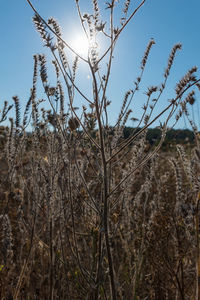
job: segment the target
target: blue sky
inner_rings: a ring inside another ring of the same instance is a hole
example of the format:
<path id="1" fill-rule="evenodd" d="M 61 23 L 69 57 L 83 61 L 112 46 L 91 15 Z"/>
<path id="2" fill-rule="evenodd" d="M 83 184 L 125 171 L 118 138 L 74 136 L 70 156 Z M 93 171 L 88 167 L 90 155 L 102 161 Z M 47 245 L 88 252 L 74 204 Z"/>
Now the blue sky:
<path id="1" fill-rule="evenodd" d="M 171 49 L 175 43 L 181 43 L 183 47 L 176 57 L 171 73 L 166 91 L 160 100 L 156 112 L 160 111 L 167 105 L 167 101 L 174 96 L 174 88 L 177 82 L 185 73 L 189 68 L 195 65 L 200 69 L 200 39 L 199 35 L 200 21 L 199 15 L 200 9 L 200 0 L 147 0 L 145 4 L 137 14 L 122 34 L 118 42 L 114 56 L 113 65 L 108 93 L 108 98 L 113 102 L 110 108 L 111 120 L 111 124 L 116 119 L 121 106 L 121 102 L 125 93 L 128 89 L 133 88 L 133 83 L 138 75 L 139 71 L 140 62 L 147 44 L 150 38 L 154 38 L 156 43 L 153 47 L 148 63 L 141 87 L 141 91 L 137 94 L 132 107 L 135 117 L 139 117 L 143 103 L 146 99 L 144 93 L 150 85 L 158 85 L 162 82 L 164 70 L 166 66 L 168 57 Z M 33 12 L 25 0 L 15 1 L 8 0 L 2 2 L 0 6 L 0 34 L 1 38 L 0 57 L 0 99 L 2 104 L 5 99 L 12 103 L 12 96 L 18 95 L 21 101 L 21 105 L 22 109 L 28 99 L 32 83 L 33 61 L 33 55 L 37 53 L 46 53 L 49 61 L 52 59 L 47 48 L 43 48 L 39 35 L 35 30 L 32 21 Z M 77 30 L 79 22 L 76 11 L 74 0 L 41 0 L 32 0 L 33 3 L 43 17 L 47 19 L 52 16 L 58 20 L 62 28 L 66 41 L 70 40 L 72 34 Z M 83 91 L 87 92 L 91 87 L 87 68 L 81 63 L 78 82 Z M 91 0 L 80 0 L 80 5 L 83 12 L 87 12 L 91 5 Z M 194 109 L 194 113 L 195 121 L 198 122 L 198 102 L 200 98 L 197 92 L 196 102 Z M 120 18 L 120 5 L 116 12 L 116 20 Z M 134 8 L 140 1 L 134 0 L 130 8 Z M 107 14 L 102 5 L 101 10 L 102 17 Z M 177 127 L 184 127 L 185 123 L 182 120 Z M 200 73 L 198 70 L 198 76 L 200 79 Z M 106 1 L 98 1 L 101 3 Z"/>

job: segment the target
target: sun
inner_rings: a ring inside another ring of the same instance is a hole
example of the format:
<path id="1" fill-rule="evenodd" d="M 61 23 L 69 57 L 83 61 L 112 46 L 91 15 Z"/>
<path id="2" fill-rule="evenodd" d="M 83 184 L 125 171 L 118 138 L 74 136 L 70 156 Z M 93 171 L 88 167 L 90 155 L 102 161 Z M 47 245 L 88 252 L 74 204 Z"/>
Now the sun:
<path id="1" fill-rule="evenodd" d="M 72 38 L 71 45 L 72 49 L 78 54 L 84 57 L 87 57 L 89 48 L 89 42 L 86 36 L 78 34 L 76 35 Z"/>

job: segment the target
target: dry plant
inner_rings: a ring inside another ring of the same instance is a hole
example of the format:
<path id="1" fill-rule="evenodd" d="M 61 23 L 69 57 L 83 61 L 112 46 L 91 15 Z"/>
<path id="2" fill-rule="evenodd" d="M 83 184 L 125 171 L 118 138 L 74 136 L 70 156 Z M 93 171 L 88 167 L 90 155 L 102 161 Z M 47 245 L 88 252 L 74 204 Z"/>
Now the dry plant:
<path id="1" fill-rule="evenodd" d="M 155 116 L 154 111 L 166 88 L 169 75 L 177 53 L 182 47 L 178 43 L 172 48 L 161 85 L 147 88 L 146 99 L 140 120 L 135 119 L 131 109 L 132 103 L 139 91 L 150 53 L 155 41 L 150 39 L 141 61 L 139 74 L 132 88 L 125 93 L 120 112 L 115 124 L 110 124 L 109 108 L 110 102 L 107 97 L 107 92 L 110 82 L 114 50 L 120 36 L 146 1 L 142 1 L 135 8 L 131 1 L 124 1 L 120 28 L 114 24 L 114 14 L 118 1 L 109 1 L 100 5 L 109 11 L 109 21 L 102 19 L 98 1 L 92 0 L 92 13 L 82 13 L 79 1 L 75 1 L 83 32 L 89 43 L 88 53 L 86 59 L 78 54 L 62 37 L 61 29 L 54 18 L 45 21 L 29 0 L 27 1 L 34 11 L 33 22 L 43 41 L 44 45 L 48 47 L 53 57 L 52 63 L 55 71 L 55 86 L 50 85 L 45 56 L 40 54 L 34 56 L 33 86 L 22 117 L 18 96 L 13 96 L 16 119 L 9 118 L 10 124 L 1 158 L 2 170 L 1 178 L 2 196 L 1 210 L 2 242 L 0 274 L 0 287 L 1 299 L 183 299 L 190 299 L 194 295 L 195 261 L 197 265 L 196 299 L 200 299 L 199 290 L 199 180 L 197 175 L 199 166 L 199 147 L 194 150 L 195 159 L 190 162 L 183 153 L 183 149 L 179 147 L 180 160 L 170 157 L 163 157 L 159 152 L 169 127 L 169 121 L 174 119 L 175 124 L 183 114 L 187 114 L 187 107 L 192 101 L 199 80 L 195 75 L 197 67 L 191 68 L 177 84 L 174 97 L 162 111 Z M 80 60 L 88 66 L 92 80 L 92 97 L 82 93 L 77 77 Z M 161 139 L 151 147 L 147 144 L 146 135 L 149 127 L 165 115 L 164 123 L 160 123 Z M 123 133 L 126 123 L 132 118 L 138 123 L 129 137 L 125 139 Z M 100 55 L 97 43 L 100 34 L 107 39 L 107 49 Z M 37 87 L 40 78 L 47 100 L 38 99 Z M 1 114 L 1 121 L 4 121 L 11 107 L 6 101 Z M 85 103 L 77 110 L 75 104 L 77 95 Z M 49 109 L 42 107 L 44 101 L 48 102 Z M 31 133 L 27 131 L 28 125 L 32 128 Z M 71 59 L 69 52 L 74 56 L 73 63 Z"/>

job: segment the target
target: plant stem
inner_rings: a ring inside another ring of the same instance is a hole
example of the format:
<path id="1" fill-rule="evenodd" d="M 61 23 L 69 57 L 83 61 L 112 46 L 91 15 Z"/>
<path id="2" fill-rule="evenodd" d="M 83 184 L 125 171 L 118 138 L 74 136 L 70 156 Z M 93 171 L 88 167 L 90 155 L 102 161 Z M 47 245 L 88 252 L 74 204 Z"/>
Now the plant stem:
<path id="1" fill-rule="evenodd" d="M 195 220 L 196 232 L 196 300 L 200 300 L 200 252 L 200 248 L 199 241 L 200 243 L 199 236 L 199 215 L 198 211 L 199 209 L 200 193 L 198 193 L 196 208 Z"/>

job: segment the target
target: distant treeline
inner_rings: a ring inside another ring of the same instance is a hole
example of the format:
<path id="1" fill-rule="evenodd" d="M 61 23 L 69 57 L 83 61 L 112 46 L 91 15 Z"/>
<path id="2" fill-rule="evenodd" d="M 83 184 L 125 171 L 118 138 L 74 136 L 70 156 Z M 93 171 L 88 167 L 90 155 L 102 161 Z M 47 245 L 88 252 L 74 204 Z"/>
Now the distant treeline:
<path id="1" fill-rule="evenodd" d="M 167 132 L 165 140 L 163 144 L 163 147 L 168 147 L 169 145 L 172 146 L 178 144 L 193 144 L 194 142 L 194 134 L 191 130 L 187 129 L 171 129 Z M 152 145 L 156 143 L 160 140 L 161 136 L 161 130 L 158 128 L 149 128 L 147 132 L 147 141 L 148 141 L 150 145 Z M 125 127 L 124 130 L 124 138 L 128 138 L 135 129 L 131 127 Z M 137 131 L 139 130 L 138 128 Z"/>

